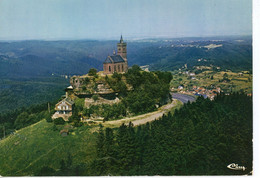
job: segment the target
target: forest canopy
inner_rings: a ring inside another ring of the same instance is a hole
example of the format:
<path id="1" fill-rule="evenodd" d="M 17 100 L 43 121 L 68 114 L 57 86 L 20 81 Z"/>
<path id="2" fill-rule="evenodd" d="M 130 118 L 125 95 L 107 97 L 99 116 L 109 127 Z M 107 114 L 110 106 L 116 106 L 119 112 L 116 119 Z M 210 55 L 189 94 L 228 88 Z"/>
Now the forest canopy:
<path id="1" fill-rule="evenodd" d="M 246 174 L 252 170 L 252 98 L 242 94 L 235 93 L 228 96 L 220 95 L 213 101 L 199 97 L 196 102 L 186 104 L 172 115 L 171 113 L 165 115 L 160 119 L 135 128 L 131 123 L 128 125 L 122 125 L 119 129 L 113 130 L 109 128 L 104 129 L 100 127 L 97 143 L 97 158 L 90 169 L 98 175 L 181 175 L 227 175 Z M 246 171 L 234 171 L 226 168 L 228 164 L 235 163 L 246 167 Z"/>

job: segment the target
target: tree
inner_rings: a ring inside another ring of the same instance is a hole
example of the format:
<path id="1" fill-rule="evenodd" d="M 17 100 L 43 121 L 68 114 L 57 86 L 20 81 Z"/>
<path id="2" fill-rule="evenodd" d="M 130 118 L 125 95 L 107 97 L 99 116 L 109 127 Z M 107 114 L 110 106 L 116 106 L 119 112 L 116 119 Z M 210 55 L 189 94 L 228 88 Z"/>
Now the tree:
<path id="1" fill-rule="evenodd" d="M 49 122 L 53 122 L 53 120 L 49 115 L 47 118 L 46 116 L 46 121 Z"/>
<path id="2" fill-rule="evenodd" d="M 66 165 L 69 169 L 72 165 L 72 157 L 70 153 L 68 153 L 67 162 L 66 161 Z"/>
<path id="3" fill-rule="evenodd" d="M 26 112 L 22 112 L 22 113 L 18 115 L 17 119 L 15 121 L 14 125 L 16 129 L 19 129 L 24 127 L 28 125 L 29 118 L 29 114 Z"/>
<path id="4" fill-rule="evenodd" d="M 106 137 L 103 133 L 97 137 L 102 139 L 103 146 L 106 154 L 104 159 L 96 160 L 93 169 L 97 169 L 101 175 L 106 175 L 109 173 L 119 175 L 210 175 L 215 175 L 246 174 L 252 170 L 252 97 L 249 97 L 244 94 L 233 93 L 228 96 L 223 94 L 217 96 L 213 101 L 199 97 L 196 102 L 185 104 L 182 108 L 175 110 L 174 115 L 170 114 L 164 115 L 159 119 L 145 125 L 134 128 L 130 122 L 128 126 L 122 124 L 117 130 L 113 139 L 113 129 L 106 129 Z M 238 163 L 247 167 L 246 172 L 231 171 L 225 166 L 233 162 Z M 116 161 L 112 161 L 111 157 L 115 158 Z"/>
<path id="5" fill-rule="evenodd" d="M 97 154 L 98 158 L 102 158 L 104 155 L 104 150 L 105 138 L 103 129 L 103 125 L 101 124 L 99 126 L 100 128 L 99 129 L 97 141 L 97 147 L 96 145 L 97 150 Z"/>
<path id="6" fill-rule="evenodd" d="M 139 90 L 136 92 L 132 92 L 128 94 L 128 95 L 124 100 L 126 103 L 129 109 L 132 113 L 138 114 L 146 112 L 149 112 L 155 109 L 155 101 L 151 95 L 144 90 Z"/>
<path id="7" fill-rule="evenodd" d="M 97 73 L 97 69 L 93 68 L 91 68 L 88 73 L 89 76 L 95 76 Z"/>
<path id="8" fill-rule="evenodd" d="M 52 176 L 55 172 L 56 171 L 52 168 L 48 166 L 46 166 L 42 167 L 40 170 L 39 169 L 35 175 L 36 176 Z"/>
<path id="9" fill-rule="evenodd" d="M 98 100 L 98 95 L 93 95 L 92 98 L 95 102 L 96 101 Z"/>
<path id="10" fill-rule="evenodd" d="M 63 118 L 61 117 L 57 117 L 59 118 L 54 119 L 54 124 L 57 125 L 61 125 L 65 124 L 65 122 Z"/>
<path id="11" fill-rule="evenodd" d="M 86 86 L 82 86 L 82 90 L 85 91 L 86 90 Z"/>
<path id="12" fill-rule="evenodd" d="M 223 79 L 227 79 L 228 78 L 228 74 L 226 73 L 223 74 Z"/>
<path id="13" fill-rule="evenodd" d="M 106 128 L 105 133 L 106 133 L 105 135 L 104 150 L 106 156 L 113 156 L 114 139 L 113 130 L 110 128 Z"/>
<path id="14" fill-rule="evenodd" d="M 83 81 L 83 82 L 86 86 L 90 81 L 90 80 L 87 76 Z M 93 73 L 93 72 L 92 71 L 92 73 Z M 94 73 L 94 75 L 95 75 L 95 74 Z"/>
<path id="15" fill-rule="evenodd" d="M 65 171 L 67 168 L 66 164 L 63 158 L 60 163 L 60 169 L 61 171 Z"/>
<path id="16" fill-rule="evenodd" d="M 114 72 L 112 76 L 114 78 L 118 81 L 121 81 L 122 76 L 123 75 L 116 72 Z"/>

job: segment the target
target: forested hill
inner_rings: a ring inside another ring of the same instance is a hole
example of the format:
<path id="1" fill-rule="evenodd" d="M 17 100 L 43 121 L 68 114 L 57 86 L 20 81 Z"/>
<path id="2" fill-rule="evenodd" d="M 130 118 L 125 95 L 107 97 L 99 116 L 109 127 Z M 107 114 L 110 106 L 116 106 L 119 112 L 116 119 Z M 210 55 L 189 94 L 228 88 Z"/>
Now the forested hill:
<path id="1" fill-rule="evenodd" d="M 116 46 L 117 41 L 78 40 L 70 41 L 28 41 L 0 42 L 0 78 L 12 77 L 16 78 L 38 76 L 48 76 L 52 74 L 65 75 L 71 75 L 75 74 L 80 75 L 84 74 L 92 67 L 102 70 L 102 63 L 109 54 L 111 55 Z M 211 66 L 211 65 L 220 67 L 224 69 L 241 70 L 248 70 L 252 69 L 252 37 L 238 37 L 221 37 L 199 38 L 158 39 L 130 40 L 127 41 L 127 52 L 128 60 L 130 67 L 134 64 L 141 65 L 151 65 L 150 68 L 154 70 L 173 70 L 184 66 L 184 64 L 188 64 L 188 68 L 198 65 Z M 198 59 L 204 59 L 199 62 Z"/>
<path id="2" fill-rule="evenodd" d="M 250 40 L 247 41 L 227 40 L 214 41 L 210 40 L 200 41 L 185 41 L 177 42 L 173 41 L 161 42 L 160 45 L 149 47 L 142 50 L 143 53 L 138 54 L 138 56 L 135 56 L 135 61 L 140 61 L 142 65 L 150 65 L 150 70 L 164 70 L 168 71 L 177 70 L 183 67 L 187 64 L 187 69 L 192 69 L 197 66 L 219 67 L 223 70 L 228 69 L 234 71 L 248 70 L 252 70 L 252 41 Z"/>
<path id="3" fill-rule="evenodd" d="M 104 129 L 100 128 L 97 144 L 97 158 L 93 163 L 90 172 L 94 172 L 98 175 L 241 175 L 249 173 L 252 169 L 252 98 L 242 94 L 233 94 L 229 96 L 220 95 L 213 101 L 199 97 L 196 102 L 185 104 L 181 109 L 176 111 L 173 116 L 171 113 L 149 124 L 135 128 L 130 124 L 127 126 L 123 125 L 116 131 L 109 128 Z M 227 164 L 235 163 L 246 167 L 246 171 L 236 171 L 228 169 Z"/>
<path id="4" fill-rule="evenodd" d="M 84 43 L 79 41 L 75 43 L 75 41 L 59 41 L 55 42 L 41 41 L 22 41 L 20 42 L 5 42 L 0 43 L 0 78 L 28 78 L 40 76 L 49 76 L 53 74 L 60 75 L 66 75 L 83 74 L 87 72 L 92 67 L 96 68 L 100 70 L 102 67 L 102 62 L 96 58 L 92 56 L 92 52 L 90 47 L 92 43 L 90 40 Z M 96 46 L 100 43 L 96 42 Z M 94 52 L 98 52 L 96 48 Z"/>

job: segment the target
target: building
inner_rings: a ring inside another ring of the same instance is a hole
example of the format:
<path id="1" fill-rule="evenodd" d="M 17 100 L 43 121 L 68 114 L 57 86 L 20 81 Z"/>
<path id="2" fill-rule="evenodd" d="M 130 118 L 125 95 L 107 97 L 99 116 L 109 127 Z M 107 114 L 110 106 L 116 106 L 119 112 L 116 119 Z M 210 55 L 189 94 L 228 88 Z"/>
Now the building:
<path id="1" fill-rule="evenodd" d="M 72 114 L 73 106 L 74 106 L 74 102 L 68 98 L 65 98 L 59 102 L 55 105 L 55 109 L 56 111 L 54 115 L 53 114 L 52 118 L 55 119 L 59 117 L 62 117 L 66 122 L 68 119 Z"/>
<path id="2" fill-rule="evenodd" d="M 127 71 L 128 70 L 127 53 L 127 45 L 123 40 L 122 36 L 121 34 L 121 38 L 119 43 L 117 43 L 117 55 L 115 51 L 114 50 L 113 55 L 107 57 L 103 64 L 103 68 L 104 74 L 113 74 L 114 72 L 123 73 Z"/>

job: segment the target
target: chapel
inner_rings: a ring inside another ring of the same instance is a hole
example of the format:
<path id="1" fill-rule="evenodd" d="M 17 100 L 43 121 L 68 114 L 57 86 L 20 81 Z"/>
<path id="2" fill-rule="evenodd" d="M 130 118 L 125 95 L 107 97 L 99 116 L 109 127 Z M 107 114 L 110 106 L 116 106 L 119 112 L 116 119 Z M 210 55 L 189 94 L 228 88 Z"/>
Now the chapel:
<path id="1" fill-rule="evenodd" d="M 119 73 L 123 73 L 127 71 L 128 70 L 127 53 L 127 44 L 123 41 L 122 34 L 119 43 L 117 43 L 117 54 L 114 50 L 113 53 L 113 55 L 109 55 L 106 59 L 103 64 L 103 68 L 104 74 L 112 74 L 115 72 Z"/>

